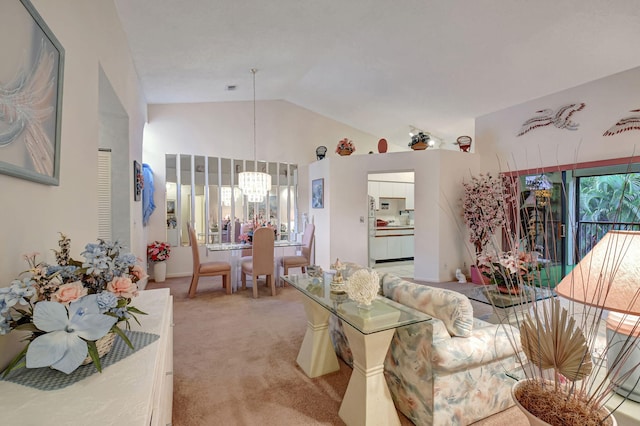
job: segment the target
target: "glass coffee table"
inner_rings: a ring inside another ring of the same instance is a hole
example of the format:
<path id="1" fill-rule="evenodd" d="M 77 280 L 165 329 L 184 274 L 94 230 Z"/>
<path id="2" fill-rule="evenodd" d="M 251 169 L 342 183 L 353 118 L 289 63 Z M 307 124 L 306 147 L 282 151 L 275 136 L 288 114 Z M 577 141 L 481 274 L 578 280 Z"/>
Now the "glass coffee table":
<path id="1" fill-rule="evenodd" d="M 488 322 L 495 323 L 513 323 L 517 321 L 517 314 L 527 310 L 532 303 L 551 298 L 556 296 L 555 292 L 551 289 L 546 287 L 522 286 L 521 293 L 516 295 L 506 294 L 499 292 L 496 285 L 482 285 L 472 289 L 462 292 L 471 300 L 493 306 L 493 315 L 487 319 Z"/>
<path id="2" fill-rule="evenodd" d="M 324 274 L 324 278 L 303 275 L 282 275 L 283 280 L 301 292 L 307 318 L 307 329 L 297 359 L 298 364 L 308 377 L 316 377 L 339 370 L 338 360 L 330 340 L 328 328 L 329 315 L 333 314 L 342 320 L 344 331 L 353 355 L 353 371 L 339 411 L 339 416 L 348 425 L 362 425 L 373 424 L 400 425 L 399 419 L 383 374 L 385 357 L 396 328 L 430 320 L 429 316 L 381 296 L 376 298 L 369 309 L 362 309 L 344 294 L 331 292 L 330 286 L 331 274 Z"/>

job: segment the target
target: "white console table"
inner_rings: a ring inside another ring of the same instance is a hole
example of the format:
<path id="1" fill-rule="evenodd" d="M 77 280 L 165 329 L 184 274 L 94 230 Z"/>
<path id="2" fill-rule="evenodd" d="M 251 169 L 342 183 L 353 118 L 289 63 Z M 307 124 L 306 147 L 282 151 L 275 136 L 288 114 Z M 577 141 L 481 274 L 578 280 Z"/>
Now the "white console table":
<path id="1" fill-rule="evenodd" d="M 46 391 L 0 380 L 0 403 L 1 423 L 8 425 L 36 426 L 45 425 L 114 425 L 125 426 L 170 425 L 172 420 L 173 368 L 173 300 L 168 289 L 142 290 L 132 304 L 149 315 L 138 316 L 142 326 L 131 320 L 131 329 L 160 335 L 159 339 L 129 356 L 93 375 L 70 386 L 58 390 Z"/>

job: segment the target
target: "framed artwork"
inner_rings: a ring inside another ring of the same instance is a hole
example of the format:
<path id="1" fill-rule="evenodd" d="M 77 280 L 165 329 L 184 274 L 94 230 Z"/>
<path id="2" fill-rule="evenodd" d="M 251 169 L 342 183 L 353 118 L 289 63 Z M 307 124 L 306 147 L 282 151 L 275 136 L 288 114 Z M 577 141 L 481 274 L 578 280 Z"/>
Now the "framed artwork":
<path id="1" fill-rule="evenodd" d="M 324 208 L 324 178 L 312 180 L 312 208 Z"/>
<path id="2" fill-rule="evenodd" d="M 60 137 L 64 57 L 64 50 L 29 0 L 3 0 L 0 4 L 0 26 L 5 34 L 12 37 L 0 37 L 0 50 L 2 57 L 0 65 L 0 173 L 49 185 L 59 185 L 60 145 Z"/>
<path id="3" fill-rule="evenodd" d="M 134 201 L 140 201 L 141 199 L 142 190 L 144 185 L 144 179 L 142 173 L 142 169 L 140 163 L 134 160 L 133 164 L 134 186 Z"/>
<path id="4" fill-rule="evenodd" d="M 172 215 L 175 214 L 175 200 L 167 200 L 167 209 L 166 211 L 168 215 Z"/>

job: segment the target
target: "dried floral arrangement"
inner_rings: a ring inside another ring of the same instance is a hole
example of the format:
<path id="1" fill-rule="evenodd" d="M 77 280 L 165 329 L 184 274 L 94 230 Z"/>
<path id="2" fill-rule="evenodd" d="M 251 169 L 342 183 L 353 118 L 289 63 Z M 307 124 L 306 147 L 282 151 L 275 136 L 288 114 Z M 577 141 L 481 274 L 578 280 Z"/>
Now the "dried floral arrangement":
<path id="1" fill-rule="evenodd" d="M 512 287 L 529 286 L 553 290 L 559 285 L 568 288 L 577 293 L 579 277 L 592 277 L 591 285 L 598 289 L 587 305 L 562 298 L 553 297 L 531 303 L 529 310 L 511 310 L 504 322 L 509 333 L 513 347 L 520 353 L 517 372 L 507 372 L 521 379 L 513 390 L 514 399 L 529 414 L 552 425 L 614 425 L 615 406 L 610 410 L 604 406 L 618 383 L 640 369 L 637 364 L 623 366 L 633 352 L 640 350 L 638 332 L 631 332 L 619 351 L 609 353 L 615 342 L 598 334 L 608 313 L 605 307 L 616 291 L 612 287 L 624 263 L 640 264 L 640 258 L 634 258 L 629 249 L 633 237 L 640 239 L 640 232 L 623 232 L 606 249 L 604 265 L 589 261 L 579 263 L 570 274 L 561 280 L 546 267 L 529 262 L 533 247 L 522 225 L 531 219 L 524 214 L 513 214 L 521 211 L 517 202 L 518 182 L 507 177 L 500 185 L 495 185 L 497 179 L 484 175 L 465 185 L 465 223 L 472 223 L 471 235 L 476 253 L 482 262 L 482 252 L 509 253 L 509 259 L 526 259 L 525 267 L 491 261 L 483 262 L 486 275 L 501 276 L 512 266 L 509 282 Z M 546 234 L 540 253 L 541 260 L 550 258 L 557 242 L 555 233 Z M 558 225 L 549 208 L 542 208 L 542 225 L 556 230 Z M 640 286 L 636 285 L 627 296 L 630 306 L 640 303 Z M 640 330 L 640 317 L 629 317 L 626 326 L 633 330 Z M 512 294 L 515 302 L 520 296 L 522 305 L 528 302 L 523 294 Z M 569 204 L 567 192 L 563 185 L 561 197 Z M 574 228 L 572 238 L 577 239 Z M 623 398 L 629 397 L 619 392 Z"/>

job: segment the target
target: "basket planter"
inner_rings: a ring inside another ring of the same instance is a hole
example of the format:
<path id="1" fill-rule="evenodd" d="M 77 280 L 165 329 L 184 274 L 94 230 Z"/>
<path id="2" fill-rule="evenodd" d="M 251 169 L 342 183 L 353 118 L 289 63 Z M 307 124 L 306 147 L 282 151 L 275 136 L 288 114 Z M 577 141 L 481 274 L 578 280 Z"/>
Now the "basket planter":
<path id="1" fill-rule="evenodd" d="M 352 151 L 348 149 L 342 149 L 338 151 L 338 154 L 342 156 L 348 156 L 352 154 Z"/>
<path id="2" fill-rule="evenodd" d="M 535 426 L 551 426 L 550 424 L 542 420 L 530 412 L 523 406 L 520 403 L 520 402 L 516 396 L 518 388 L 524 385 L 532 379 L 524 379 L 515 383 L 512 387 L 511 391 L 512 397 L 517 406 L 525 415 L 529 421 L 530 425 Z M 603 424 L 607 426 L 617 426 L 617 422 L 614 416 L 610 414 L 609 410 L 605 407 L 601 407 L 601 413 L 603 417 L 608 416 Z M 548 386 L 552 387 L 553 385 L 550 381 Z M 563 396 L 559 394 L 558 398 L 563 398 Z"/>
<path id="3" fill-rule="evenodd" d="M 427 143 L 423 142 L 418 142 L 410 146 L 414 150 L 424 150 L 428 147 Z"/>
<path id="4" fill-rule="evenodd" d="M 96 345 L 98 352 L 99 358 L 101 358 L 107 354 L 112 348 L 115 341 L 116 335 L 114 332 L 108 332 L 106 335 L 96 341 Z M 91 357 L 88 354 L 82 363 L 82 365 L 86 365 L 91 363 L 92 361 Z"/>

